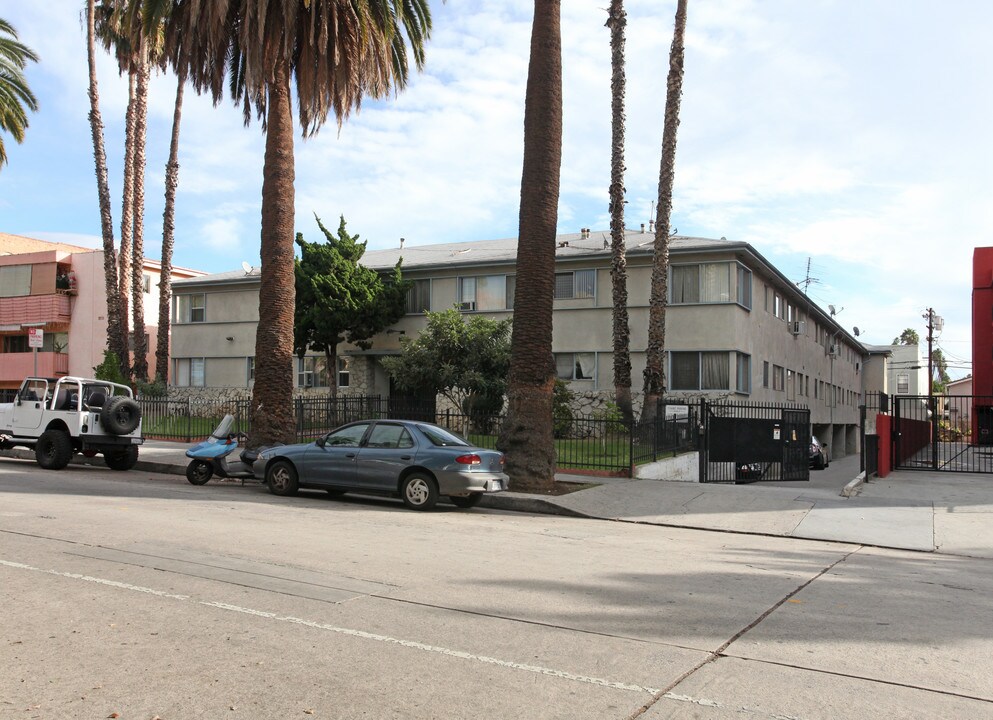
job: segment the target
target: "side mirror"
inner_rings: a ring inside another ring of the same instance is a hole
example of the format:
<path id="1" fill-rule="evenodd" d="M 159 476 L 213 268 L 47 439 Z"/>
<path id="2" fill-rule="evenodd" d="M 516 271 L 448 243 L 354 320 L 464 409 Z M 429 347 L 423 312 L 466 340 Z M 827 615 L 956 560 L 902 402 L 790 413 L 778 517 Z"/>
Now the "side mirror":
<path id="1" fill-rule="evenodd" d="M 324 436 L 320 436 L 316 441 L 316 445 L 321 448 L 324 448 L 326 444 L 326 437 Z"/>

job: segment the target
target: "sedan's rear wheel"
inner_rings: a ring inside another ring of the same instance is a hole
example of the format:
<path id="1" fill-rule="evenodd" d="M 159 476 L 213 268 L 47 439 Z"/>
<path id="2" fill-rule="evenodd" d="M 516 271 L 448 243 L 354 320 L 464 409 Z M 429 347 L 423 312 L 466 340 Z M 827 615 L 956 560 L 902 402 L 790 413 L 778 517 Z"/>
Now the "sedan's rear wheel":
<path id="1" fill-rule="evenodd" d="M 268 468 L 266 474 L 266 482 L 271 493 L 280 496 L 287 496 L 296 494 L 299 487 L 297 473 L 293 465 L 286 461 L 277 461 Z"/>
<path id="2" fill-rule="evenodd" d="M 438 490 L 434 478 L 422 473 L 412 473 L 406 477 L 401 486 L 401 496 L 405 505 L 409 508 L 416 510 L 427 510 L 433 508 L 438 499 Z"/>
<path id="3" fill-rule="evenodd" d="M 473 493 L 467 496 L 450 496 L 450 500 L 456 507 L 466 509 L 474 507 L 479 503 L 483 496 L 483 493 Z"/>

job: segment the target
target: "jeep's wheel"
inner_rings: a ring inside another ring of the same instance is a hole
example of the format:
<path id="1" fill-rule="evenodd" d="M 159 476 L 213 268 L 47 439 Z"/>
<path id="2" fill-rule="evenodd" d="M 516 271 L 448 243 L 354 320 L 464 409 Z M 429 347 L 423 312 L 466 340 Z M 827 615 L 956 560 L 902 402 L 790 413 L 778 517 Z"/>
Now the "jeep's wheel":
<path id="1" fill-rule="evenodd" d="M 124 471 L 132 469 L 135 465 L 138 459 L 138 446 L 132 445 L 123 450 L 107 451 L 104 452 L 104 460 L 106 465 L 111 469 L 118 471 Z"/>
<path id="2" fill-rule="evenodd" d="M 109 433 L 116 435 L 125 435 L 135 430 L 139 426 L 141 415 L 141 409 L 136 401 L 126 396 L 116 396 L 109 399 L 101 412 L 100 421 L 103 428 Z"/>
<path id="3" fill-rule="evenodd" d="M 199 459 L 194 459 L 188 465 L 186 471 L 186 476 L 189 482 L 194 485 L 204 485 L 211 479 L 213 472 L 211 465 L 207 462 Z"/>
<path id="4" fill-rule="evenodd" d="M 67 466 L 73 454 L 73 449 L 70 437 L 64 431 L 52 429 L 44 431 L 38 439 L 35 446 L 36 459 L 41 468 L 59 470 Z"/>

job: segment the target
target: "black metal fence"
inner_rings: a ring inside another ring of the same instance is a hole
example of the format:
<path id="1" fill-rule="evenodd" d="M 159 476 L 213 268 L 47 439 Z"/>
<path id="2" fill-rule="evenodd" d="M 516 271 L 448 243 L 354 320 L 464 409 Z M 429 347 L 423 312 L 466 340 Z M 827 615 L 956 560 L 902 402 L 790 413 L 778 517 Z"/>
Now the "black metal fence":
<path id="1" fill-rule="evenodd" d="M 633 466 L 694 449 L 698 434 L 699 410 L 697 405 L 661 405 L 655 421 L 643 423 L 630 430 L 612 413 L 603 412 L 590 415 L 573 414 L 569 419 L 556 418 L 555 443 L 558 467 L 566 472 L 570 469 L 598 471 L 631 475 Z M 466 414 L 453 409 L 438 409 L 433 405 L 410 403 L 399 404 L 379 396 L 340 396 L 333 398 L 329 395 L 294 397 L 296 438 L 299 443 L 312 440 L 339 426 L 353 421 L 385 418 L 429 421 L 450 429 L 479 447 L 495 448 L 504 417 L 499 415 Z M 194 442 L 207 437 L 228 413 L 236 419 L 232 431 L 251 433 L 249 400 L 171 400 L 163 398 L 142 398 L 143 434 L 149 438 Z"/>

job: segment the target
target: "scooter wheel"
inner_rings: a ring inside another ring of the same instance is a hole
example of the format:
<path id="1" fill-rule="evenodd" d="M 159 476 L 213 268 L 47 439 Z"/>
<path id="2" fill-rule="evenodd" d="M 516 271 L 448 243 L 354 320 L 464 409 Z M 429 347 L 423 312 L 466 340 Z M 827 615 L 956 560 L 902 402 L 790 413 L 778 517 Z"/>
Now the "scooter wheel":
<path id="1" fill-rule="evenodd" d="M 213 472 L 210 464 L 202 460 L 193 460 L 188 465 L 186 471 L 187 480 L 194 485 L 204 485 L 211 479 Z"/>

